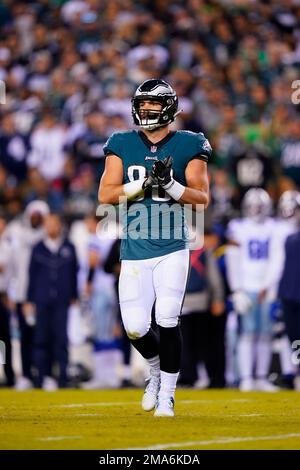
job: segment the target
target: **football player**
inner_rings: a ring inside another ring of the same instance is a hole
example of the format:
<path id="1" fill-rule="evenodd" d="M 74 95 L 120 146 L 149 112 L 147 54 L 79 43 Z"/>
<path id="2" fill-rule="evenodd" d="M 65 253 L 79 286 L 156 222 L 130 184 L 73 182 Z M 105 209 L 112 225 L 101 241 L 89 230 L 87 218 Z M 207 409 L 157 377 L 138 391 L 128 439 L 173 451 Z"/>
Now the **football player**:
<path id="1" fill-rule="evenodd" d="M 272 327 L 270 313 L 271 302 L 266 294 L 271 287 L 266 277 L 270 260 L 270 244 L 275 228 L 275 222 L 270 216 L 272 206 L 270 197 L 264 189 L 258 188 L 252 188 L 246 192 L 242 202 L 243 218 L 233 220 L 229 223 L 227 237 L 232 242 L 226 254 L 226 260 L 229 284 L 233 293 L 232 298 L 235 311 L 240 314 L 240 324 L 241 328 L 238 346 L 238 360 L 240 376 L 240 391 L 258 390 L 263 391 L 277 391 L 276 387 L 267 380 L 271 356 L 271 341 Z M 256 364 L 256 381 L 253 377 L 253 371 Z"/>
<path id="2" fill-rule="evenodd" d="M 282 308 L 286 329 L 292 348 L 293 352 L 290 350 L 289 356 L 292 360 L 295 369 L 294 386 L 295 390 L 300 391 L 300 378 L 299 349 L 296 348 L 299 344 L 300 330 L 300 318 L 299 314 L 300 310 L 299 295 L 299 245 L 300 205 L 300 194 L 295 191 L 291 191 L 283 194 L 280 198 L 284 198 L 286 212 L 284 211 L 286 218 L 289 214 L 290 224 L 290 234 L 286 238 L 284 245 L 284 260 L 278 288 L 278 294 Z M 282 202 L 279 207 L 282 213 L 283 200 L 278 202 Z"/>
<path id="3" fill-rule="evenodd" d="M 272 238 L 272 242 L 270 246 L 270 258 L 272 262 L 270 263 L 267 275 L 268 285 L 273 284 L 274 288 L 274 296 L 277 295 L 278 286 L 283 270 L 285 253 L 284 252 L 285 243 L 288 236 L 298 231 L 298 225 L 299 223 L 296 214 L 299 206 L 300 194 L 297 190 L 288 190 L 283 192 L 278 201 L 278 216 L 276 220 L 276 230 L 275 230 Z"/>
<path id="4" fill-rule="evenodd" d="M 284 328 L 280 335 L 278 328 L 282 323 L 283 313 L 281 303 L 278 299 L 278 293 L 279 283 L 283 273 L 285 260 L 285 246 L 287 238 L 299 230 L 299 222 L 297 214 L 300 206 L 300 193 L 296 190 L 286 190 L 280 197 L 278 203 L 276 223 L 276 228 L 272 237 L 270 248 L 270 262 L 268 271 L 266 275 L 266 281 L 268 285 L 272 285 L 271 294 L 271 298 L 273 301 L 272 309 L 276 314 L 277 324 L 277 342 L 281 368 L 282 373 L 284 380 L 287 385 L 291 383 L 291 379 L 295 372 L 295 368 L 292 362 L 292 352 L 291 345 Z M 297 376 L 294 381 L 295 385 L 299 383 Z"/>
<path id="5" fill-rule="evenodd" d="M 184 204 L 206 208 L 209 200 L 209 188 L 207 172 L 207 161 L 211 153 L 211 146 L 203 134 L 186 131 L 173 131 L 168 127 L 175 119 L 178 113 L 178 99 L 174 90 L 167 82 L 157 79 L 149 79 L 142 83 L 137 89 L 132 99 L 132 113 L 134 122 L 140 129 L 115 133 L 108 140 L 104 148 L 106 157 L 105 170 L 100 182 L 99 191 L 99 202 L 105 204 L 120 204 L 120 199 L 127 201 L 127 220 L 121 246 L 121 271 L 119 283 L 119 296 L 122 318 L 126 332 L 133 345 L 150 364 L 150 379 L 143 396 L 142 407 L 146 412 L 155 409 L 155 416 L 174 416 L 174 396 L 180 365 L 181 339 L 178 321 L 183 301 L 189 270 L 189 254 L 183 207 Z M 138 210 L 144 214 L 139 235 L 131 229 Z M 151 312 L 154 304 L 159 336 L 151 329 Z M 160 215 L 153 215 L 152 208 L 160 210 Z M 169 217 L 169 207 L 172 207 L 174 217 Z M 167 225 L 169 229 L 169 236 L 164 231 Z"/>

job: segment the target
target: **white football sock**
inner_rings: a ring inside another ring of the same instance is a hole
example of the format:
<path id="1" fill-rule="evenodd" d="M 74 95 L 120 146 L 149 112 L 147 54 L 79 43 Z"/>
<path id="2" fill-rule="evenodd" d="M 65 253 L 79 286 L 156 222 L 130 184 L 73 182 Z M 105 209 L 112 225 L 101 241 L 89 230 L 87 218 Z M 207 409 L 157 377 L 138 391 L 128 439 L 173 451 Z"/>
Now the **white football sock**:
<path id="1" fill-rule="evenodd" d="M 271 338 L 266 335 L 259 335 L 256 345 L 256 378 L 267 378 L 269 372 L 271 356 Z"/>
<path id="2" fill-rule="evenodd" d="M 238 361 L 240 377 L 243 381 L 243 379 L 251 378 L 253 375 L 254 351 L 254 339 L 253 335 L 244 334 L 240 338 L 238 345 L 238 351 L 237 349 L 238 357 Z"/>
<path id="3" fill-rule="evenodd" d="M 160 374 L 160 360 L 159 355 L 156 356 L 152 358 L 148 359 L 147 360 L 147 361 L 150 367 L 150 374 L 153 376 L 159 376 Z"/>
<path id="4" fill-rule="evenodd" d="M 174 398 L 176 386 L 179 374 L 179 372 L 177 373 L 169 373 L 162 371 L 160 371 L 161 377 L 161 383 L 159 395 L 159 398 L 170 398 L 170 397 Z"/>

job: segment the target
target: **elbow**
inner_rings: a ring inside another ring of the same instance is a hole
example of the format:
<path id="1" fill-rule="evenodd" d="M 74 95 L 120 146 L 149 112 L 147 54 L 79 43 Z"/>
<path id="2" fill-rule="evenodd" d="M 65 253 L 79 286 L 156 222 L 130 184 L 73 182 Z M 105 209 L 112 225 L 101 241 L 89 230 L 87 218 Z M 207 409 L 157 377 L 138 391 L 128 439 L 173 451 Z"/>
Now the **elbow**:
<path id="1" fill-rule="evenodd" d="M 205 209 L 207 209 L 210 203 L 210 192 L 208 191 L 205 195 L 205 200 L 204 205 Z"/>
<path id="2" fill-rule="evenodd" d="M 99 190 L 98 195 L 98 202 L 101 204 L 109 204 L 111 203 L 109 195 L 107 192 L 108 191 Z"/>
<path id="3" fill-rule="evenodd" d="M 208 206 L 210 201 L 208 195 L 202 193 L 200 198 L 196 198 L 198 199 L 192 203 L 192 208 L 197 212 L 203 212 Z"/>
<path id="4" fill-rule="evenodd" d="M 204 210 L 208 208 L 210 202 L 210 198 L 208 194 L 206 193 L 204 193 L 203 196 L 202 205 L 203 203 Z"/>

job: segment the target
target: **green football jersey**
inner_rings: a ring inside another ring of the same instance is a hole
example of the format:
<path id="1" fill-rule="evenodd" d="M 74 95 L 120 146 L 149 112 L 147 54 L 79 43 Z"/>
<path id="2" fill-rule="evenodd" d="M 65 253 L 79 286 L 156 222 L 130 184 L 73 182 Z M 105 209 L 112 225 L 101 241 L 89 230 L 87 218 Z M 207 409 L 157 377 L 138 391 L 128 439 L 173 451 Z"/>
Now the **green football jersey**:
<path id="1" fill-rule="evenodd" d="M 128 260 L 147 259 L 165 255 L 186 248 L 188 237 L 183 208 L 179 203 L 175 201 L 159 186 L 153 186 L 145 191 L 144 195 L 133 201 L 128 201 L 123 215 L 124 225 L 124 232 L 121 244 L 121 259 Z M 105 155 L 115 154 L 123 160 L 123 184 L 148 176 L 155 160 L 162 160 L 168 156 L 173 156 L 173 178 L 186 187 L 185 170 L 190 160 L 197 159 L 207 161 L 211 153 L 211 147 L 208 141 L 202 133 L 195 133 L 188 131 L 179 131 L 171 132 L 160 142 L 153 144 L 142 131 L 131 130 L 131 131 L 114 133 L 108 140 L 104 147 Z"/>

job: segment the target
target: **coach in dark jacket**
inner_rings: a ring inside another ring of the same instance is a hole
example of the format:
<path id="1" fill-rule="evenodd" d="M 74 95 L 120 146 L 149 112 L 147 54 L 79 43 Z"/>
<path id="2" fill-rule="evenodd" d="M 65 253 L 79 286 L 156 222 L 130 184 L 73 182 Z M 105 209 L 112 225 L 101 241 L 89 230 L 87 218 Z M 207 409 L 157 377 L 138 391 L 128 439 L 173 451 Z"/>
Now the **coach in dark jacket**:
<path id="1" fill-rule="evenodd" d="M 63 238 L 63 231 L 61 219 L 55 214 L 50 214 L 45 220 L 46 238 L 33 248 L 29 271 L 28 303 L 27 310 L 34 304 L 36 316 L 35 348 L 34 352 L 35 362 L 38 372 L 38 378 L 37 385 L 48 389 L 53 387 L 54 382 L 52 374 L 52 367 L 55 362 L 59 364 L 59 379 L 58 383 L 60 387 L 66 386 L 67 378 L 68 351 L 67 328 L 67 317 L 69 305 L 77 299 L 77 261 L 74 247 L 68 240 Z"/>
<path id="2" fill-rule="evenodd" d="M 290 235 L 287 239 L 285 247 L 285 262 L 282 277 L 279 286 L 279 297 L 281 298 L 286 326 L 288 336 L 293 348 L 293 342 L 300 339 L 300 230 L 297 233 Z M 295 380 L 295 387 L 300 390 L 300 364 L 298 364 L 298 376 Z M 294 344 L 297 348 L 298 345 Z"/>

